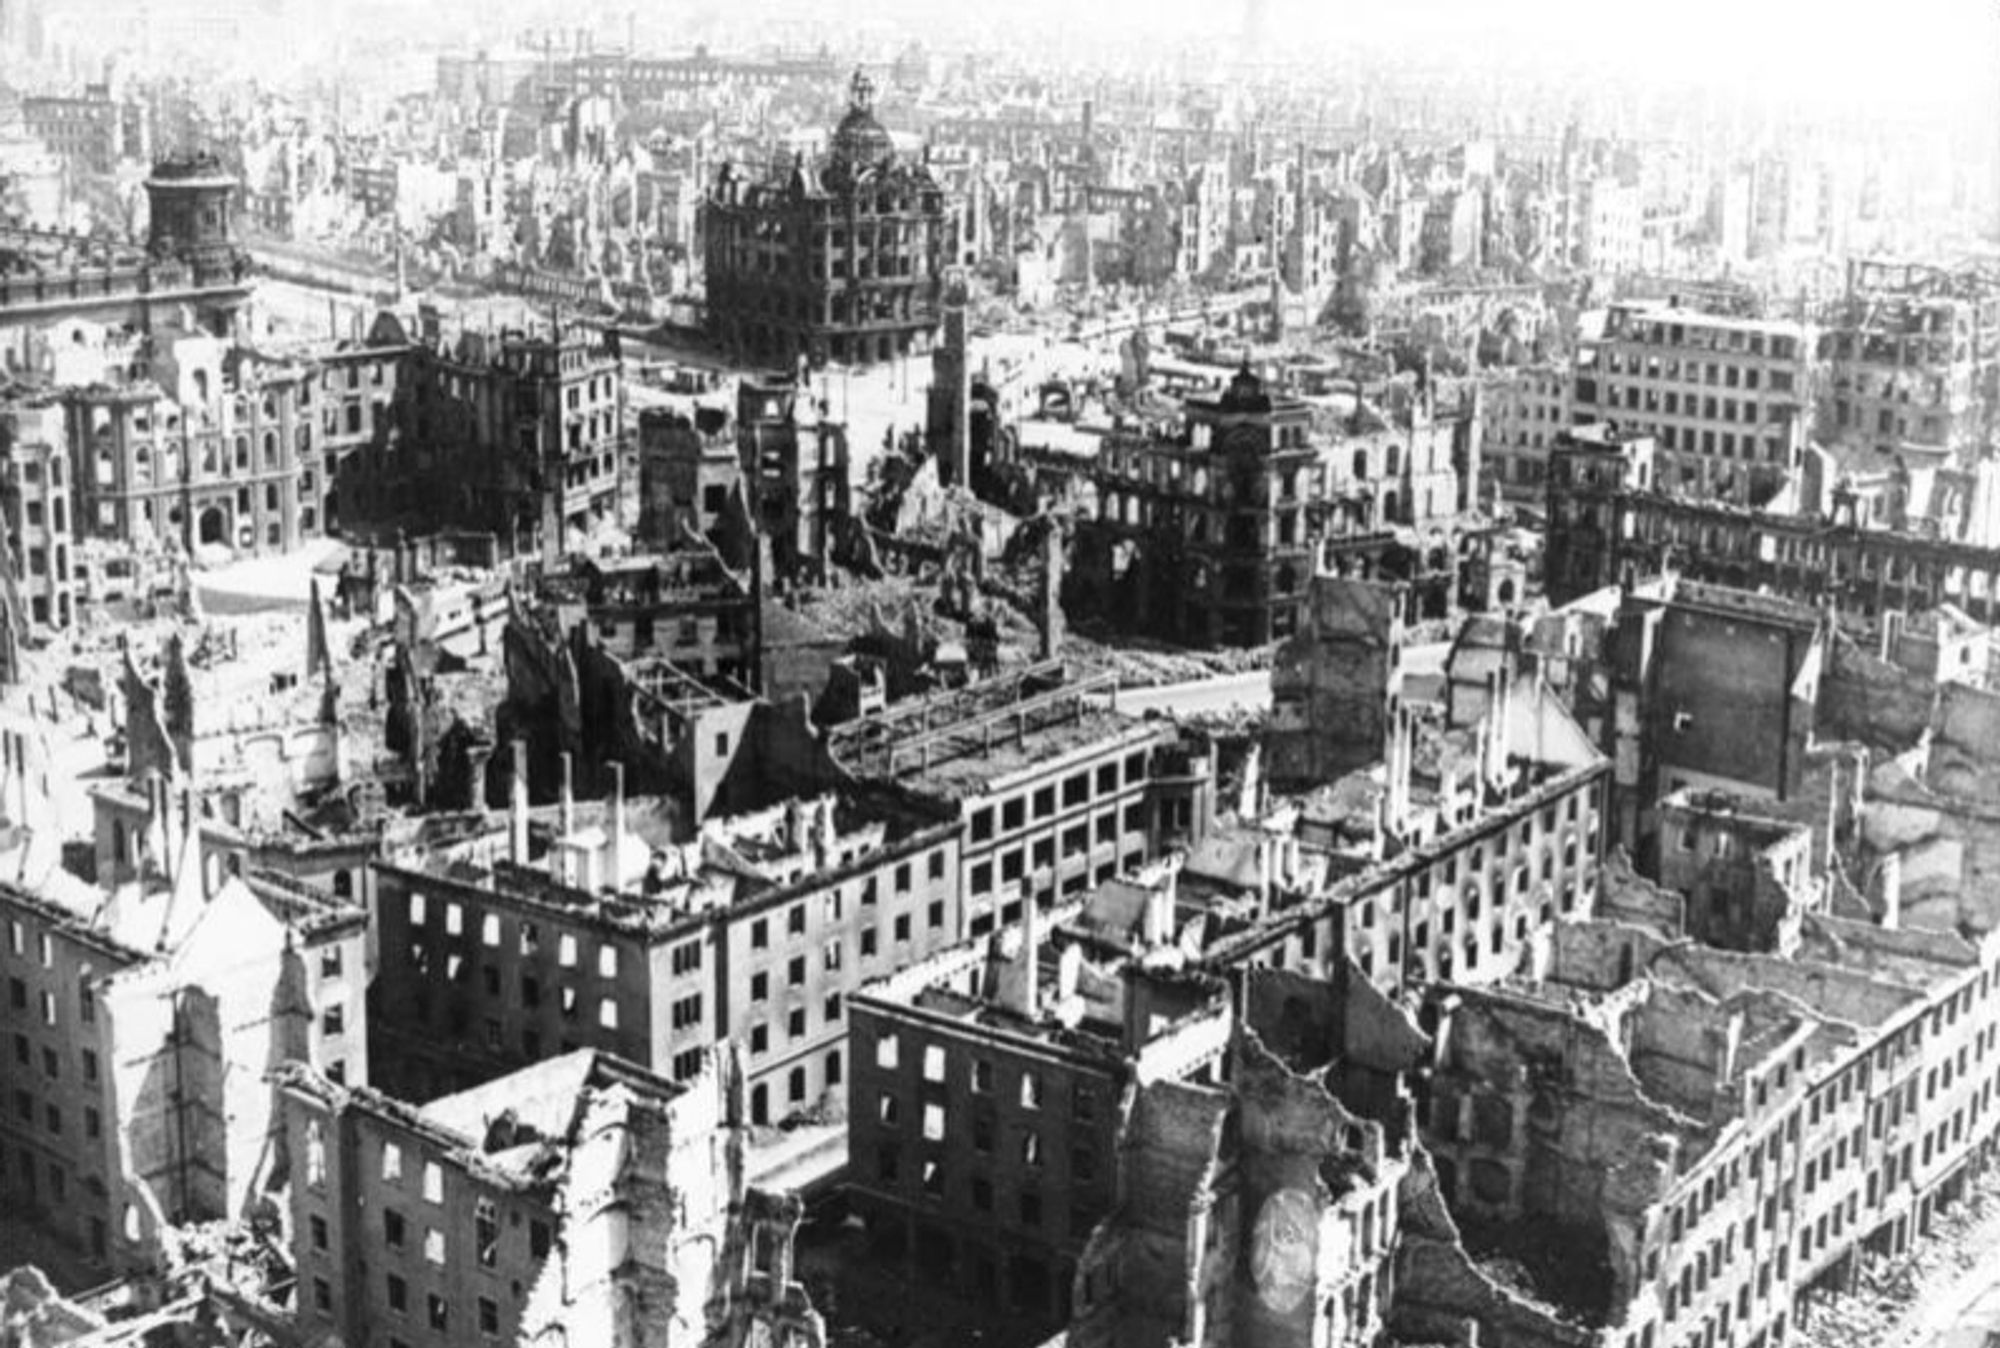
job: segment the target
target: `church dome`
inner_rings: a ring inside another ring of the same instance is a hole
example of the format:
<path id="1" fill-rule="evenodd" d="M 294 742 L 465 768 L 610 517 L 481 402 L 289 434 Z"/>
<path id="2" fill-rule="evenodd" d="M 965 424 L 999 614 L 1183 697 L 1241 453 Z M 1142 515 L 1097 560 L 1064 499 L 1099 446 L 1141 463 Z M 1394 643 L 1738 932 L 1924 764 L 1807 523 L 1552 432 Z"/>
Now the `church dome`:
<path id="1" fill-rule="evenodd" d="M 891 136 L 873 114 L 874 84 L 858 70 L 851 83 L 849 108 L 832 135 L 823 179 L 829 186 L 840 188 L 850 185 L 859 173 L 893 158 L 895 150 Z"/>

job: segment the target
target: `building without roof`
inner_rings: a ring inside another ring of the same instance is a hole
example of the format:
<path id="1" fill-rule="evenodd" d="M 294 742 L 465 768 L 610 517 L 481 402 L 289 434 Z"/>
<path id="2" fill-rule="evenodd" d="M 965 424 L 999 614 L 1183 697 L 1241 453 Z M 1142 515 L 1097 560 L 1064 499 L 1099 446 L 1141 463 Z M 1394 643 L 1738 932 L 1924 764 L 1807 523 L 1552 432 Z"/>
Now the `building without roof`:
<path id="1" fill-rule="evenodd" d="M 1429 1046 L 1407 1017 L 1361 979 L 1342 975 L 1332 982 L 1253 967 L 1244 972 L 1244 1012 L 1230 1049 L 1232 1067 L 1223 1083 L 1149 1079 L 1131 1084 L 1120 1110 L 1114 1207 L 1093 1235 L 1079 1267 L 1071 1342 L 1150 1348 L 1228 1338 L 1280 1343 L 1365 1344 L 1383 1335 L 1392 1303 L 1402 1195 L 1417 1152 L 1416 1113 L 1410 1083 Z"/>
<path id="2" fill-rule="evenodd" d="M 1273 802 L 1261 826 L 1289 837 L 1299 857 L 1295 876 L 1276 887 L 1283 896 L 1259 919 L 1210 943 L 1205 958 L 1223 965 L 1256 963 L 1332 976 L 1348 960 L 1385 991 L 1437 979 L 1489 980 L 1509 976 L 1531 959 L 1555 924 L 1591 913 L 1599 895 L 1606 787 L 1613 766 L 1563 708 L 1556 694 L 1518 660 L 1486 668 L 1483 655 L 1456 680 L 1461 690 L 1436 714 L 1398 696 L 1386 699 L 1383 759 L 1302 796 Z"/>
<path id="3" fill-rule="evenodd" d="M 2000 510 L 1991 481 L 1976 480 L 1971 491 L 1959 470 L 1982 450 L 1992 425 L 2000 372 L 2000 289 L 1989 274 L 1856 259 L 1849 262 L 1848 293 L 1830 314 L 1818 355 L 1828 364 L 1820 411 L 1822 434 L 1830 440 L 1868 448 L 1898 466 L 1898 491 L 1889 513 L 1895 527 L 1912 528 L 1920 521 L 1935 521 L 1943 536 L 1988 545 L 2000 542 Z"/>
<path id="4" fill-rule="evenodd" d="M 814 1108 L 844 1084 L 847 996 L 865 981 L 941 949 L 959 937 L 957 823 L 906 815 L 877 815 L 823 796 L 709 821 L 687 838 L 628 808 L 619 788 L 587 823 L 565 792 L 547 851 L 532 858 L 525 783 L 515 787 L 505 855 L 491 836 L 448 855 L 375 865 L 377 1076 L 389 1088 L 413 1100 L 488 1080 L 576 1047 L 598 1048 L 677 1081 L 691 1076 L 718 1042 L 744 1045 L 748 1117 L 760 1126 Z"/>
<path id="5" fill-rule="evenodd" d="M 0 1201 L 108 1272 L 132 1272 L 155 1265 L 167 1225 L 249 1217 L 260 1206 L 277 1132 L 275 1101 L 265 1073 L 279 1062 L 309 1062 L 337 1078 L 365 1080 L 366 915 L 359 905 L 315 892 L 204 874 L 192 834 L 162 813 L 143 848 L 151 862 L 140 876 L 101 891 L 29 856 L 33 882 L 0 884 L 9 1039 L 8 1106 L 0 1128 Z"/>
<path id="6" fill-rule="evenodd" d="M 1214 764 L 1208 751 L 1183 742 L 1169 723 L 1136 720 L 1100 705 L 1115 691 L 1108 678 L 1073 678 L 1054 662 L 1024 667 L 955 691 L 904 701 L 831 730 L 828 749 L 844 771 L 859 782 L 895 783 L 899 791 L 960 823 L 960 876 L 964 934 L 979 935 L 1021 919 L 1027 899 L 1045 908 L 1205 836 L 1214 811 Z"/>
<path id="7" fill-rule="evenodd" d="M 1699 1334 L 1769 1345 L 1796 1328 L 1808 1293 L 1845 1282 L 1861 1252 L 1899 1253 L 1963 1192 L 1968 1170 L 1992 1143 L 1996 955 L 1991 940 L 1897 930 L 1816 915 L 1806 917 L 1791 956 L 1722 951 L 1690 943 L 1674 928 L 1583 922 L 1559 930 L 1548 981 L 1483 990 L 1437 988 L 1430 999 L 1438 1041 L 1424 1135 L 1465 1248 L 1414 1244 L 1401 1260 L 1397 1328 L 1429 1336 L 1474 1319 L 1496 1343 L 1661 1344 Z M 1504 1284 L 1493 1277 L 1495 1258 L 1509 1262 Z"/>
<path id="8" fill-rule="evenodd" d="M 1622 430 L 1655 436 L 1660 454 L 1660 491 L 1754 506 L 1770 502 L 1802 464 L 1810 430 L 1816 328 L 1792 321 L 1707 314 L 1656 303 L 1612 305 L 1601 338 L 1579 350 L 1572 413 L 1577 422 L 1612 421 Z"/>
<path id="9" fill-rule="evenodd" d="M 1133 1080 L 1178 1080 L 1214 1074 L 1227 1047 L 1229 1019 L 1218 982 L 1205 976 L 1142 967 L 1121 950 L 1095 949 L 1088 918 L 1104 892 L 1081 905 L 1044 915 L 1031 906 L 1022 924 L 954 948 L 869 985 L 853 1001 L 849 1197 L 882 1257 L 900 1261 L 916 1275 L 1051 1326 L 1069 1317 L 1076 1265 L 1095 1226 L 1111 1207 L 1123 1094 Z M 1171 892 L 1155 890 L 1141 902 L 1171 906 Z"/>
<path id="10" fill-rule="evenodd" d="M 602 1052 L 580 1049 L 417 1109 L 373 1090 L 343 1087 L 298 1066 L 279 1070 L 298 1322 L 302 1332 L 392 1344 L 575 1341 L 614 1345 L 704 1345 L 755 1340 L 821 1345 L 825 1333 L 790 1268 L 790 1238 L 798 1216 L 745 1187 L 744 1079 L 731 1053 L 713 1050 L 686 1080 L 676 1084 Z"/>
<path id="11" fill-rule="evenodd" d="M 1449 528 L 1471 504 L 1479 476 L 1479 407 L 1476 389 L 1449 405 L 1426 386 L 1357 390 L 1345 413 L 1278 391 L 1246 366 L 1217 399 L 1186 399 L 1178 425 L 1113 431 L 1098 453 L 1098 516 L 1079 522 L 1076 544 L 1078 599 L 1086 592 L 1114 621 L 1197 646 L 1255 646 L 1300 631 L 1310 578 L 1321 569 L 1415 579 L 1419 570 L 1446 571 L 1454 553 Z M 1447 583 L 1425 613 L 1441 617 L 1453 598 Z"/>

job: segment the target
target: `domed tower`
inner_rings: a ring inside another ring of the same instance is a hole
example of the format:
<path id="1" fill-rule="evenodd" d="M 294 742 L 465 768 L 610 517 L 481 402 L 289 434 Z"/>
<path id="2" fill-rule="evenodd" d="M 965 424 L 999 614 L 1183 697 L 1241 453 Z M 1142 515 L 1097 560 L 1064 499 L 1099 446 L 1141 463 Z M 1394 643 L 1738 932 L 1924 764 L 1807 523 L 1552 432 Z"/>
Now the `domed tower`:
<path id="1" fill-rule="evenodd" d="M 237 249 L 232 235 L 231 214 L 237 183 L 212 153 L 200 152 L 187 156 L 159 161 L 145 184 L 149 202 L 148 252 L 155 261 L 180 261 L 190 267 L 196 285 L 234 282 L 236 278 Z"/>
<path id="2" fill-rule="evenodd" d="M 889 133 L 874 116 L 874 85 L 864 72 L 857 70 L 850 83 L 850 107 L 833 133 L 821 179 L 824 185 L 835 192 L 843 192 L 849 189 L 862 171 L 886 165 L 895 158 L 894 143 Z"/>

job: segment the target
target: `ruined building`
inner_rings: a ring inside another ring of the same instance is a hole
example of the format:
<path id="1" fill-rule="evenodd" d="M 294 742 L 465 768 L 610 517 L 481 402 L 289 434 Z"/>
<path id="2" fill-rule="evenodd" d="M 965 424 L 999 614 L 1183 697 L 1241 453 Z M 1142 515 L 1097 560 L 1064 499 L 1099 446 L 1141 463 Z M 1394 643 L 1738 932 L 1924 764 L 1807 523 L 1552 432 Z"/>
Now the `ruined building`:
<path id="1" fill-rule="evenodd" d="M 78 316 L 149 331 L 157 318 L 187 310 L 204 332 L 228 334 L 250 295 L 251 262 L 233 238 L 233 202 L 239 185 L 212 153 L 198 152 L 159 159 L 144 184 L 148 205 L 148 234 L 143 251 L 74 235 L 49 235 L 21 228 L 0 232 L 0 329 Z"/>
<path id="2" fill-rule="evenodd" d="M 810 383 L 779 378 L 755 380 L 745 378 L 738 387 L 736 430 L 738 453 L 756 528 L 770 548 L 774 578 L 811 583 L 824 579 L 838 539 L 838 529 L 853 513 L 854 480 L 844 425 L 830 420 L 825 400 L 813 398 Z M 755 538 L 742 540 L 738 547 L 755 548 L 763 545 Z"/>
<path id="3" fill-rule="evenodd" d="M 1384 990 L 1440 979 L 1483 981 L 1514 974 L 1547 939 L 1553 925 L 1594 911 L 1605 844 L 1605 790 L 1613 765 L 1589 740 L 1545 682 L 1525 665 L 1462 643 L 1446 673 L 1452 692 L 1441 705 L 1426 705 L 1356 684 L 1357 705 L 1378 707 L 1384 734 L 1382 758 L 1302 796 L 1274 798 L 1259 823 L 1294 844 L 1299 862 L 1264 917 L 1209 944 L 1205 958 L 1223 966 L 1258 961 L 1329 976 L 1348 961 Z M 1346 714 L 1337 700 L 1314 705 L 1335 721 Z M 1327 725 L 1309 721 L 1297 734 L 1325 735 Z"/>
<path id="4" fill-rule="evenodd" d="M 1272 710 L 1265 738 L 1269 779 L 1279 788 L 1319 785 L 1381 761 L 1388 743 L 1390 707 L 1401 692 L 1401 663 L 1408 592 L 1404 585 L 1324 574 L 1312 578 L 1301 631 L 1278 647 L 1272 666 Z"/>
<path id="5" fill-rule="evenodd" d="M 1829 315 L 1818 353 L 1827 366 L 1820 408 L 1820 434 L 1835 445 L 1867 451 L 1892 467 L 1897 481 L 1886 514 L 1892 527 L 1914 529 L 1927 522 L 1942 537 L 1989 546 L 2000 544 L 2000 498 L 1991 477 L 1968 472 L 1985 453 L 2000 392 L 2000 288 L 1988 274 L 1856 259 L 1850 261 L 1847 294 Z"/>
<path id="6" fill-rule="evenodd" d="M 1449 1339 L 1476 1322 L 1483 1343 L 1596 1345 L 1667 1344 L 1699 1336 L 1759 1345 L 1781 1342 L 1798 1323 L 1806 1293 L 1844 1282 L 1861 1250 L 1900 1254 L 1962 1190 L 1970 1165 L 1993 1139 L 1994 948 L 1959 938 L 1808 915 L 1790 957 L 1707 949 L 1665 924 L 1579 923 L 1559 930 L 1547 981 L 1482 990 L 1439 988 L 1431 998 L 1438 1048 L 1425 1116 L 1425 1140 L 1465 1246 L 1412 1245 L 1401 1262 L 1396 1326 L 1406 1334 Z"/>
<path id="7" fill-rule="evenodd" d="M 744 1047 L 747 1117 L 760 1126 L 813 1107 L 844 1085 L 845 997 L 863 982 L 939 950 L 959 937 L 957 825 L 910 815 L 877 814 L 823 797 L 708 821 L 690 836 L 652 801 L 627 801 L 615 777 L 610 799 L 585 817 L 565 785 L 546 850 L 536 850 L 524 779 L 514 785 L 504 850 L 491 834 L 452 851 L 377 863 L 375 885 L 377 1078 L 412 1100 L 484 1082 L 578 1046 L 596 1048 L 678 1081 L 697 1072 L 709 1047 L 729 1041 Z"/>
<path id="8" fill-rule="evenodd" d="M 858 71 L 851 84 L 849 109 L 833 133 L 826 155 L 818 164 L 799 158 L 758 180 L 733 165 L 724 165 L 702 209 L 708 325 L 711 336 L 739 360 L 787 369 L 800 362 L 864 365 L 926 352 L 937 324 L 941 279 L 950 245 L 944 193 L 926 163 L 903 159 L 873 112 L 874 84 Z"/>
<path id="9" fill-rule="evenodd" d="M 959 887 L 966 934 L 981 935 L 1021 919 L 1026 901 L 1045 908 L 1204 837 L 1215 810 L 1213 757 L 1204 747 L 1183 742 L 1167 722 L 1138 720 L 1103 708 L 1094 700 L 1111 690 L 1105 677 L 1072 677 L 1057 663 L 1018 668 L 960 689 L 902 701 L 833 729 L 828 736 L 829 753 L 854 780 L 892 786 L 961 826 Z"/>
<path id="10" fill-rule="evenodd" d="M 31 866 L 31 883 L 0 883 L 0 918 L 7 930 L 0 963 L 7 985 L 9 1106 L 0 1124 L 0 1199 L 14 1219 L 35 1223 L 107 1273 L 153 1267 L 169 1224 L 254 1216 L 262 1209 L 278 1122 L 267 1071 L 283 1062 L 309 1062 L 336 1079 L 365 1080 L 365 913 L 358 904 L 309 890 L 250 883 L 203 864 L 185 804 L 160 789 L 139 875 L 101 890 L 48 865 Z"/>
<path id="11" fill-rule="evenodd" d="M 745 1187 L 744 1082 L 733 1054 L 714 1050 L 678 1085 L 608 1054 L 585 1049 L 558 1056 L 473 1090 L 415 1108 L 372 1090 L 342 1086 L 299 1066 L 279 1070 L 299 1330 L 351 1342 L 476 1344 L 569 1341 L 632 1348 L 690 1348 L 772 1342 L 819 1348 L 825 1334 L 800 1285 L 790 1277 L 790 1244 L 797 1213 Z"/>
<path id="12" fill-rule="evenodd" d="M 1074 603 L 1093 602 L 1115 621 L 1196 646 L 1255 646 L 1299 632 L 1310 578 L 1321 569 L 1415 580 L 1422 571 L 1448 576 L 1455 551 L 1450 528 L 1473 505 L 1469 494 L 1480 478 L 1477 390 L 1448 406 L 1427 383 L 1360 390 L 1350 397 L 1308 400 L 1281 392 L 1245 366 L 1218 398 L 1188 398 L 1176 425 L 1122 429 L 1105 438 L 1095 470 L 1099 513 L 1077 524 Z M 1441 617 L 1454 598 L 1451 581 L 1442 579 L 1424 613 Z"/>
<path id="13" fill-rule="evenodd" d="M 1608 585 L 1656 575 L 1668 567 L 1691 579 L 1767 592 L 1812 603 L 1831 602 L 1845 615 L 1873 618 L 1892 610 L 1922 611 L 1947 602 L 1981 622 L 2000 616 L 2000 549 L 1866 526 L 1850 497 L 1836 489 L 1829 517 L 1762 511 L 1662 493 L 1651 483 L 1650 438 L 1596 436 L 1596 443 L 1560 443 L 1550 452 L 1546 585 L 1550 600 L 1559 605 Z"/>
<path id="14" fill-rule="evenodd" d="M 1338 974 L 1332 982 L 1253 967 L 1244 971 L 1244 1012 L 1230 1047 L 1231 1067 L 1223 1083 L 1141 1078 L 1128 1086 L 1120 1111 L 1113 1207 L 1090 1240 L 1078 1272 L 1069 1340 L 1086 1348 L 1165 1348 L 1172 1344 L 1367 1345 L 1381 1340 L 1393 1303 L 1403 1196 L 1418 1157 L 1415 1104 L 1408 1084 L 1428 1054 L 1429 1044 L 1404 1015 L 1364 981 Z"/>
<path id="15" fill-rule="evenodd" d="M 850 1042 L 855 1064 L 848 1092 L 850 1202 L 867 1223 L 875 1250 L 920 1277 L 1051 1327 L 1069 1317 L 1076 1267 L 1094 1228 L 1112 1206 L 1124 1097 L 1131 1082 L 1214 1076 L 1227 1043 L 1229 1018 L 1220 1003 L 1221 984 L 1205 977 L 1142 968 L 1123 953 L 1091 947 L 1086 912 L 1065 908 L 1045 916 L 1031 904 L 1022 925 L 961 945 L 871 984 L 854 997 Z M 1165 939 L 1173 914 L 1170 890 L 1146 895 L 1154 943 Z"/>
<path id="16" fill-rule="evenodd" d="M 363 444 L 344 446 L 336 460 L 339 517 L 350 529 L 473 530 L 491 534 L 516 555 L 538 546 L 557 552 L 568 550 L 617 509 L 622 458 L 629 447 L 619 365 L 602 339 L 573 326 L 549 332 L 467 330 L 450 339 L 428 312 L 420 331 L 409 334 L 393 316 L 377 320 L 368 347 L 397 362 L 394 381 L 369 392 L 377 432 Z M 334 424 L 365 436 L 360 399 L 331 388 L 321 396 L 342 401 Z M 352 386 L 362 366 L 342 363 L 336 383 Z"/>
<path id="17" fill-rule="evenodd" d="M 1810 430 L 1816 332 L 1811 326 L 1789 321 L 1704 313 L 1665 303 L 1613 304 L 1601 337 L 1580 349 L 1577 359 L 1572 415 L 1577 422 L 1609 421 L 1622 431 L 1655 437 L 1660 453 L 1659 489 L 1672 494 L 1749 505 L 1768 503 L 1802 464 Z"/>

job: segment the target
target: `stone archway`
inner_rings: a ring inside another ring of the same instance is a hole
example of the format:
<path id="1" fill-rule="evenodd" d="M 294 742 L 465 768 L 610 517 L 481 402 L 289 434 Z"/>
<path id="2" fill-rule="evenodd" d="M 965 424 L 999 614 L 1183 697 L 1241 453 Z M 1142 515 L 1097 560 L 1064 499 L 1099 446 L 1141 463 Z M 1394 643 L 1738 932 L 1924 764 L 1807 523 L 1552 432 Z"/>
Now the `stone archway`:
<path id="1" fill-rule="evenodd" d="M 228 513 L 225 507 L 218 503 L 204 508 L 199 512 L 197 524 L 197 542 L 203 545 L 228 545 L 230 541 Z"/>

